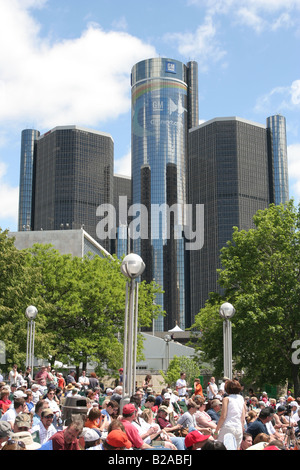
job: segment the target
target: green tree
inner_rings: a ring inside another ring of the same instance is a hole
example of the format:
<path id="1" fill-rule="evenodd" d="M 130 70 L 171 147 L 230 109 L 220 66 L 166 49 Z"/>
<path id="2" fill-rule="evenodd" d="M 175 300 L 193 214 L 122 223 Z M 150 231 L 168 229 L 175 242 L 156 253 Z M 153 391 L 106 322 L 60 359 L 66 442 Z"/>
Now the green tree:
<path id="1" fill-rule="evenodd" d="M 219 283 L 225 295 L 212 294 L 205 307 L 197 316 L 193 327 L 202 333 L 199 344 L 207 359 L 215 359 L 216 370 L 220 372 L 222 368 L 222 321 L 218 313 L 221 302 L 228 301 L 234 305 L 236 313 L 232 320 L 233 342 L 233 357 L 237 369 L 247 371 L 248 375 L 261 384 L 268 382 L 275 384 L 283 383 L 288 379 L 293 382 L 296 396 L 300 394 L 299 364 L 294 360 L 292 346 L 293 342 L 300 339 L 300 318 L 299 314 L 300 300 L 300 249 L 299 236 L 300 217 L 299 208 L 294 208 L 294 204 L 292 200 L 285 206 L 270 205 L 268 209 L 257 212 L 253 219 L 256 228 L 245 231 L 234 227 L 232 239 L 221 251 L 221 263 L 222 267 L 219 271 Z"/>
<path id="2" fill-rule="evenodd" d="M 64 362 L 70 361 L 77 365 L 91 361 L 95 361 L 98 365 L 99 374 L 105 367 L 116 369 L 122 364 L 125 302 L 125 287 L 126 281 L 120 270 L 120 261 L 115 257 L 110 258 L 92 257 L 79 258 L 68 255 L 62 255 L 50 245 L 37 245 L 26 251 L 31 254 L 30 265 L 41 270 L 41 283 L 36 286 L 36 295 L 39 299 L 36 306 L 39 311 L 39 320 L 37 332 L 37 336 L 40 340 L 37 344 L 37 354 L 52 361 L 58 360 Z M 150 326 L 154 314 L 158 315 L 161 311 L 161 307 L 154 305 L 153 299 L 159 287 L 154 284 L 141 283 L 139 291 L 139 327 Z M 140 351 L 143 343 L 139 341 Z"/>
<path id="3" fill-rule="evenodd" d="M 194 378 L 200 375 L 200 369 L 196 361 L 192 358 L 187 357 L 183 356 L 174 356 L 170 362 L 166 375 L 162 370 L 160 373 L 164 379 L 165 383 L 167 383 L 170 387 L 175 388 L 176 382 L 180 377 L 180 373 L 184 371 L 186 374 L 186 380 L 189 387 L 192 387 Z"/>
<path id="4" fill-rule="evenodd" d="M 28 264 L 29 255 L 16 249 L 14 245 L 14 239 L 7 237 L 8 231 L 2 231 L 0 228 L 0 338 L 4 345 L 5 358 L 6 364 L 2 365 L 3 370 L 7 370 L 11 367 L 13 363 L 17 363 L 19 368 L 23 367 L 25 361 L 26 355 L 27 321 L 25 315 L 25 311 L 27 307 L 35 302 L 35 287 L 40 281 L 40 275 L 39 270 L 30 268 Z"/>

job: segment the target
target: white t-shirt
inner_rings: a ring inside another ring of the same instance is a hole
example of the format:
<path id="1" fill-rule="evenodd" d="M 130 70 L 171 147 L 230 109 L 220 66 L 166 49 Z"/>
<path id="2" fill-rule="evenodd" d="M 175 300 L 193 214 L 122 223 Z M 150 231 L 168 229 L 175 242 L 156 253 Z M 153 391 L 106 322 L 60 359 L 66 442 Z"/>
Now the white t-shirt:
<path id="1" fill-rule="evenodd" d="M 10 408 L 2 415 L 1 419 L 2 421 L 6 421 L 14 424 L 15 422 L 16 417 L 18 414 L 15 409 L 16 408 Z"/>
<path id="2" fill-rule="evenodd" d="M 186 385 L 187 385 L 185 380 L 183 379 L 178 379 L 176 383 L 176 388 L 179 387 L 185 387 L 183 388 L 178 389 L 178 395 L 181 396 L 181 397 L 186 395 Z"/>
<path id="3" fill-rule="evenodd" d="M 207 388 L 208 399 L 213 399 L 214 397 L 218 392 L 218 388 L 216 384 L 211 382 L 209 386 Z M 213 391 L 212 393 L 211 389 L 212 387 Z"/>

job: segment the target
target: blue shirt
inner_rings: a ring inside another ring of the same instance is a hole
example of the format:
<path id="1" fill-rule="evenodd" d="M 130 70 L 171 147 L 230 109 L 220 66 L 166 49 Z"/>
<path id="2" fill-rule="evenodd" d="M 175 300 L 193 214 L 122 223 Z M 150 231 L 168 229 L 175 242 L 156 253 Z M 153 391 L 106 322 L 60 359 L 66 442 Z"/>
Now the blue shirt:
<path id="1" fill-rule="evenodd" d="M 254 422 L 250 423 L 248 427 L 246 432 L 251 434 L 254 442 L 255 437 L 259 434 L 262 433 L 269 434 L 269 433 L 265 424 L 258 418 Z"/>

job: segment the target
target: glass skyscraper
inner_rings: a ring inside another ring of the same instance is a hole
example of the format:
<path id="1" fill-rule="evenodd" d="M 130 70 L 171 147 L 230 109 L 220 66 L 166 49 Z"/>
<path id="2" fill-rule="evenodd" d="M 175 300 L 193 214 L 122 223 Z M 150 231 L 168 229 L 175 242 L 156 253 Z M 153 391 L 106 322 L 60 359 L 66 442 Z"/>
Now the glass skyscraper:
<path id="1" fill-rule="evenodd" d="M 288 202 L 289 198 L 288 164 L 287 153 L 286 121 L 285 117 L 279 114 L 267 118 L 267 129 L 269 133 L 270 145 L 273 157 L 272 159 L 273 167 L 273 174 L 275 198 L 275 205 Z"/>
<path id="2" fill-rule="evenodd" d="M 34 188 L 34 154 L 36 141 L 40 134 L 39 131 L 32 129 L 26 129 L 22 131 L 21 138 L 20 170 L 19 193 L 19 203 L 18 226 L 18 231 L 32 230 L 34 222 L 33 220 Z"/>
<path id="3" fill-rule="evenodd" d="M 113 205 L 113 171 L 114 143 L 112 137 L 108 134 L 75 126 L 59 126 L 40 136 L 37 141 L 35 172 L 36 176 L 35 189 L 34 230 L 45 230 L 76 229 L 83 227 L 95 240 L 99 240 L 101 244 L 106 250 L 110 251 L 110 238 L 100 240 L 97 236 L 97 225 L 101 219 L 97 217 L 97 209 L 100 205 L 107 204 Z"/>
<path id="4" fill-rule="evenodd" d="M 183 330 L 186 326 L 185 259 L 185 241 L 183 232 L 185 224 L 184 205 L 187 201 L 187 172 L 188 128 L 198 125 L 198 80 L 197 63 L 191 62 L 186 65 L 176 60 L 164 58 L 154 58 L 139 62 L 133 67 L 131 76 L 132 94 L 132 196 L 133 204 L 142 205 L 147 211 L 140 238 L 134 241 L 134 251 L 141 255 L 146 265 L 143 278 L 149 282 L 153 279 L 162 286 L 164 293 L 158 296 L 157 301 L 166 312 L 166 317 L 155 321 L 155 330 L 164 331 L 174 327 L 176 322 Z M 168 211 L 173 206 L 174 212 Z"/>
<path id="5" fill-rule="evenodd" d="M 233 117 L 212 119 L 189 131 L 189 173 L 190 201 L 193 205 L 198 204 L 204 204 L 204 244 L 201 250 L 190 252 L 190 276 L 191 310 L 192 321 L 208 299 L 211 292 L 221 292 L 217 280 L 217 271 L 220 267 L 220 250 L 232 237 L 233 227 L 237 226 L 240 230 L 248 230 L 254 228 L 253 217 L 258 210 L 267 208 L 270 202 L 274 202 L 274 197 L 270 182 L 270 162 L 273 158 L 269 154 L 267 140 L 267 130 L 265 126 L 244 119 Z"/>

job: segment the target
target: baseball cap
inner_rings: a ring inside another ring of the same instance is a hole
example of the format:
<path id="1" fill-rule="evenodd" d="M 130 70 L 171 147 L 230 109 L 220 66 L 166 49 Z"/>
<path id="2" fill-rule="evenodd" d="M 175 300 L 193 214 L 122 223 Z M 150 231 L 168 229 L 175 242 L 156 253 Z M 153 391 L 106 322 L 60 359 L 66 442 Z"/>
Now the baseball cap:
<path id="1" fill-rule="evenodd" d="M 19 429 L 20 428 L 24 427 L 30 429 L 31 427 L 31 418 L 29 414 L 25 413 L 21 413 L 17 415 L 15 419 L 15 423 Z"/>
<path id="2" fill-rule="evenodd" d="M 163 411 L 167 413 L 169 413 L 169 410 L 167 406 L 163 405 L 159 407 L 158 412 Z"/>
<path id="3" fill-rule="evenodd" d="M 124 404 L 123 410 L 123 414 L 128 415 L 134 413 L 136 411 L 136 407 L 132 404 L 130 403 L 125 405 Z"/>
<path id="4" fill-rule="evenodd" d="M 0 420 L 0 438 L 10 437 L 12 433 L 12 429 L 10 424 L 6 421 Z"/>
<path id="5" fill-rule="evenodd" d="M 132 443 L 128 440 L 126 433 L 119 429 L 117 429 L 112 431 L 107 435 L 106 442 L 107 444 L 113 447 L 120 448 L 126 447 L 128 449 L 132 447 Z M 125 405 L 128 406 L 130 405 Z"/>
<path id="6" fill-rule="evenodd" d="M 46 417 L 51 415 L 54 416 L 54 414 L 53 410 L 52 410 L 49 408 L 45 409 L 44 409 L 41 414 L 42 414 L 42 417 Z"/>
<path id="7" fill-rule="evenodd" d="M 84 437 L 84 441 L 86 442 L 90 442 L 97 441 L 99 438 L 100 440 L 100 434 L 94 429 L 85 427 L 84 429 L 83 427 L 82 436 Z"/>
<path id="8" fill-rule="evenodd" d="M 194 444 L 200 442 L 206 441 L 210 436 L 201 434 L 199 431 L 191 431 L 190 434 L 189 432 L 185 438 L 185 445 L 186 447 L 190 447 Z"/>

